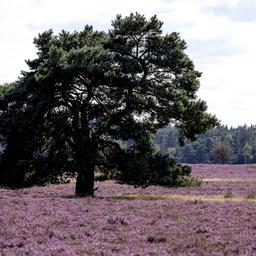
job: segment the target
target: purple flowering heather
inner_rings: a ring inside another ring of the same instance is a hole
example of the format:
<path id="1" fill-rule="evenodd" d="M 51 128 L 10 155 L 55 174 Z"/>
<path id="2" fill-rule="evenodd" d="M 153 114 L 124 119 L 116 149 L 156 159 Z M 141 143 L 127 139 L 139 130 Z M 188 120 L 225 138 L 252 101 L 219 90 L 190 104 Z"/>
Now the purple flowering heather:
<path id="1" fill-rule="evenodd" d="M 88 255 L 92 256 L 131 255 L 232 255 L 256 255 L 256 220 L 255 216 L 256 204 L 255 200 L 246 200 L 248 195 L 256 195 L 256 165 L 235 166 L 225 165 L 193 165 L 192 174 L 207 179 L 200 187 L 180 188 L 166 188 L 154 186 L 145 189 L 116 184 L 112 182 L 97 183 L 98 189 L 94 198 L 74 198 L 74 184 L 62 185 L 52 185 L 45 187 L 35 187 L 28 189 L 12 190 L 0 189 L 1 214 L 0 219 L 0 255 L 36 255 L 41 256 L 60 255 Z M 196 195 L 212 197 L 219 195 L 224 195 L 228 192 L 232 193 L 235 198 L 240 198 L 239 201 L 233 201 L 228 197 L 224 200 L 209 201 L 197 200 L 187 200 L 191 197 Z M 187 196 L 185 200 L 173 199 L 162 200 L 160 196 L 179 195 Z M 147 199 L 159 195 L 155 200 L 143 200 L 143 196 Z M 126 195 L 133 196 L 131 200 L 124 199 Z"/>

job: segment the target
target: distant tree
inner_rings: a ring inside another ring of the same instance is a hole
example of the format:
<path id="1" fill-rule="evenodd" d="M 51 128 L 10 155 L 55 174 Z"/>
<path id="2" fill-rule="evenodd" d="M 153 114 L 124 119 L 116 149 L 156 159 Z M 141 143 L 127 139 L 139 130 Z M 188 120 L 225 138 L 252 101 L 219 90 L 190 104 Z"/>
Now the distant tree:
<path id="1" fill-rule="evenodd" d="M 253 150 L 252 146 L 247 143 L 246 143 L 243 148 L 243 154 L 245 163 L 247 163 L 253 159 L 253 157 L 252 150 Z"/>
<path id="2" fill-rule="evenodd" d="M 213 155 L 216 157 L 217 161 L 223 164 L 225 163 L 229 163 L 232 159 L 234 156 L 233 152 L 230 146 L 229 145 L 222 142 L 217 142 L 219 141 L 215 142 L 214 142 L 212 150 Z"/>
<path id="3" fill-rule="evenodd" d="M 5 110 L 7 110 L 8 105 L 6 99 L 7 96 L 11 91 L 14 88 L 15 84 L 16 83 L 7 83 L 0 85 L 0 113 Z M 2 134 L 0 129 L 0 154 L 2 153 L 4 148 L 5 140 Z"/>
<path id="4" fill-rule="evenodd" d="M 16 83 L 6 83 L 1 85 L 0 86 L 0 111 L 6 110 L 7 108 L 7 101 L 5 99 L 9 92 L 14 88 L 15 84 Z"/>
<path id="5" fill-rule="evenodd" d="M 186 44 L 177 33 L 162 35 L 162 24 L 155 15 L 149 20 L 137 13 L 123 18 L 119 14 L 112 23 L 112 29 L 107 33 L 94 31 L 91 26 L 86 26 L 83 31 L 70 33 L 63 31 L 57 36 L 50 30 L 39 35 L 34 41 L 38 50 L 36 59 L 26 61 L 31 71 L 23 73 L 15 88 L 7 97 L 8 107 L 0 116 L 0 129 L 7 143 L 1 163 L 0 170 L 1 182 L 9 186 L 24 186 L 35 183 L 38 177 L 42 180 L 44 176 L 53 176 L 68 170 L 77 172 L 76 195 L 94 195 L 94 175 L 96 168 L 104 170 L 117 170 L 116 178 L 133 185 L 167 184 L 171 177 L 174 184 L 175 177 L 188 174 L 188 170 L 176 166 L 164 157 L 154 154 L 151 141 L 152 135 L 157 129 L 174 122 L 179 128 L 181 143 L 185 137 L 195 139 L 196 134 L 201 133 L 216 125 L 217 121 L 215 117 L 206 113 L 207 107 L 205 102 L 197 98 L 196 93 L 199 87 L 200 73 L 194 69 L 194 65 L 185 52 Z M 151 174 L 154 166 L 165 176 L 164 180 Z M 128 147 L 122 147 L 119 141 L 128 142 Z"/>
<path id="6" fill-rule="evenodd" d="M 180 154 L 180 157 L 179 162 L 188 163 L 196 163 L 195 151 L 192 145 L 190 144 L 185 144 L 184 147 L 180 148 L 180 153 L 178 150 L 177 155 L 178 158 Z"/>

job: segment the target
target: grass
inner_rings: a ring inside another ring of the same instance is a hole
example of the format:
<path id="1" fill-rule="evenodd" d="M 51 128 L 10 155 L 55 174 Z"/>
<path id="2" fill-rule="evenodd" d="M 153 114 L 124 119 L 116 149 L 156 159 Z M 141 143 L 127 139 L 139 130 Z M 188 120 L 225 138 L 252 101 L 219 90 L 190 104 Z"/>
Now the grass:
<path id="1" fill-rule="evenodd" d="M 235 196 L 231 193 L 227 192 L 226 194 L 222 195 L 143 195 L 139 194 L 129 195 L 117 196 L 113 197 L 114 199 L 127 200 L 170 200 L 191 201 L 196 201 L 215 202 L 225 202 L 229 201 L 238 202 L 244 201 L 246 200 L 256 202 L 256 196 L 254 197 L 245 197 Z"/>
<path id="2" fill-rule="evenodd" d="M 256 183 L 256 180 L 254 179 L 250 179 L 246 178 L 248 179 L 236 178 L 203 178 L 203 182 L 220 182 L 235 183 Z"/>
<path id="3" fill-rule="evenodd" d="M 251 200 L 256 200 L 256 194 L 255 193 L 251 193 L 247 195 L 246 199 Z"/>
<path id="4" fill-rule="evenodd" d="M 234 196 L 232 192 L 231 191 L 227 191 L 224 195 L 225 200 L 226 199 L 230 199 L 235 197 Z"/>

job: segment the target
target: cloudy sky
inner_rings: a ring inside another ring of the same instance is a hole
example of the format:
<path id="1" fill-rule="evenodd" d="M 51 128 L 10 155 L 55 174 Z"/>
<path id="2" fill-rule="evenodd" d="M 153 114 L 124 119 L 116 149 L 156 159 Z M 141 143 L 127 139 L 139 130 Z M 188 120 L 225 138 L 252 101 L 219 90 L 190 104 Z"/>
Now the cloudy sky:
<path id="1" fill-rule="evenodd" d="M 256 124 L 256 25 L 256 0 L 92 0 L 0 0 L 0 83 L 15 81 L 20 74 L 20 70 L 25 70 L 26 66 L 24 60 L 33 58 L 36 54 L 36 50 L 33 45 L 33 38 L 39 33 L 51 28 L 57 33 L 61 30 L 80 30 L 87 24 L 93 25 L 95 29 L 107 31 L 110 27 L 111 22 L 117 14 L 127 15 L 136 11 L 143 14 L 147 17 L 157 14 L 158 18 L 164 22 L 163 30 L 166 34 L 177 30 L 188 45 L 187 53 L 194 62 L 197 70 L 203 72 L 201 80 L 201 87 L 198 93 L 199 97 L 207 101 L 209 111 L 217 116 L 223 124 L 231 126 Z"/>

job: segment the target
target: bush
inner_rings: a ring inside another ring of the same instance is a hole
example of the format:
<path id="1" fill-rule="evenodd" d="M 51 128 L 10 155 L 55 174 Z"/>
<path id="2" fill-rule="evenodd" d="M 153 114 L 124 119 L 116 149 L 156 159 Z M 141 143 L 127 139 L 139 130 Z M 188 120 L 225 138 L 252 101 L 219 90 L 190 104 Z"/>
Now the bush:
<path id="1" fill-rule="evenodd" d="M 122 184 L 130 184 L 130 185 L 146 187 L 151 185 L 172 186 L 187 186 L 200 185 L 202 181 L 199 179 L 190 177 L 191 167 L 178 164 L 173 160 L 165 156 L 158 154 L 144 154 L 137 153 L 131 150 L 124 152 L 119 152 L 118 157 L 112 159 L 115 164 L 114 168 L 104 170 L 102 175 L 98 177 L 98 180 L 114 179 L 118 182 Z"/>

